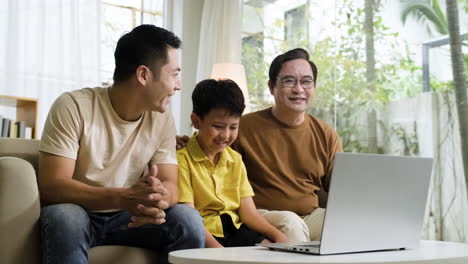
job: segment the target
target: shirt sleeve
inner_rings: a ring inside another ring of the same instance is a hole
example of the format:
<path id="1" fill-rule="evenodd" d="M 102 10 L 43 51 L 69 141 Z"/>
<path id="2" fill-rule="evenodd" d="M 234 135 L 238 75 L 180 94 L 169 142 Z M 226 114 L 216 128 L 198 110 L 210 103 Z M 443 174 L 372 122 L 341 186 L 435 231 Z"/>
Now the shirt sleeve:
<path id="1" fill-rule="evenodd" d="M 253 189 L 251 186 L 248 180 L 245 166 L 243 162 L 241 160 L 240 162 L 240 167 L 241 165 L 240 172 L 240 198 L 249 197 L 255 196 L 254 195 Z"/>
<path id="2" fill-rule="evenodd" d="M 187 159 L 182 151 L 178 151 L 180 152 L 177 152 L 178 164 L 179 162 L 178 169 L 178 176 L 179 198 L 179 202 L 192 203 L 194 203 L 194 195 L 191 180 L 191 176 L 189 168 Z"/>
<path id="3" fill-rule="evenodd" d="M 167 118 L 165 124 L 161 124 L 162 128 L 164 131 L 161 136 L 161 142 L 159 146 L 156 150 L 151 160 L 151 164 L 177 164 L 176 143 L 176 137 L 175 139 L 176 132 L 175 123 L 173 118 L 171 114 L 167 112 Z"/>
<path id="4" fill-rule="evenodd" d="M 79 141 L 82 133 L 83 123 L 76 102 L 69 93 L 64 93 L 55 101 L 50 110 L 45 124 L 40 144 L 39 151 L 45 152 L 56 155 L 65 157 L 76 160 L 79 149 Z"/>

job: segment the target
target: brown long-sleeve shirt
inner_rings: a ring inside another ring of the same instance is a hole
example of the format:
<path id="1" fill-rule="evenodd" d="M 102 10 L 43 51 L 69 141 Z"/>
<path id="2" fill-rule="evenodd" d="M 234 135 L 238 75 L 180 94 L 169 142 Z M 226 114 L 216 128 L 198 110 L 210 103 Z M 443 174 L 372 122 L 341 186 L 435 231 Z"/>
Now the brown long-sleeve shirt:
<path id="1" fill-rule="evenodd" d="M 318 205 L 318 199 L 317 192 L 321 189 L 328 191 L 335 153 L 343 151 L 339 136 L 333 128 L 324 122 L 306 113 L 305 121 L 299 126 L 291 127 L 275 119 L 270 108 L 246 115 L 241 118 L 238 137 L 232 147 L 242 155 L 247 171 L 248 178 L 255 192 L 254 201 L 258 208 L 272 210 L 286 210 L 294 212 L 301 216 L 311 213 Z"/>

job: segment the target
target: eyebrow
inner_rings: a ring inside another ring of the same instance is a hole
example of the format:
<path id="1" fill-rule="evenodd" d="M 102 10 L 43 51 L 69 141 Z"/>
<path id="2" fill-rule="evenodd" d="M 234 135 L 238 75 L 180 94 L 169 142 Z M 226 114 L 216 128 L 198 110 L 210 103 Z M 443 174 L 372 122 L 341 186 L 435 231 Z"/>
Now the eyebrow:
<path id="1" fill-rule="evenodd" d="M 221 125 L 234 126 L 238 126 L 239 124 L 239 122 L 235 122 L 230 124 L 227 123 L 229 122 L 224 121 L 216 120 L 211 124 L 216 125 Z"/>
<path id="2" fill-rule="evenodd" d="M 292 75 L 285 75 L 279 78 L 281 79 L 292 78 L 296 79 L 296 77 Z M 304 75 L 301 79 L 308 78 L 312 78 L 310 79 L 314 80 L 313 76 L 309 75 Z"/>

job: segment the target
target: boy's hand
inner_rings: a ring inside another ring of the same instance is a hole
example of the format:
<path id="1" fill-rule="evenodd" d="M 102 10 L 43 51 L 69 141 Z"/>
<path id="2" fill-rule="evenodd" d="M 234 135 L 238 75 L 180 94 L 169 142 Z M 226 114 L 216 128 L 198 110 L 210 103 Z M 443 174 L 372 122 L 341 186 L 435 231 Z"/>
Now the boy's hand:
<path id="1" fill-rule="evenodd" d="M 177 150 L 181 149 L 185 147 L 189 139 L 189 137 L 185 135 L 179 136 L 180 135 L 176 135 L 176 141 L 177 145 L 176 146 L 176 150 Z"/>
<path id="2" fill-rule="evenodd" d="M 278 232 L 275 236 L 271 238 L 274 243 L 283 243 L 288 242 L 288 239 L 284 233 L 280 232 Z"/>

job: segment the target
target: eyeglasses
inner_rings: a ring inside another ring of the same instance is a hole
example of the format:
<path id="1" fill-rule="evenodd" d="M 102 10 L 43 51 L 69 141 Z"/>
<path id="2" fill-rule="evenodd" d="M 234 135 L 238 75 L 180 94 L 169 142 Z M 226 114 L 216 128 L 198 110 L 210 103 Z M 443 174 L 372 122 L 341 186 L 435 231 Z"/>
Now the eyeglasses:
<path id="1" fill-rule="evenodd" d="M 284 78 L 277 77 L 277 79 L 279 79 L 281 83 L 283 88 L 293 88 L 298 82 L 298 80 L 300 84 L 303 89 L 310 89 L 314 88 L 315 84 L 315 81 L 311 78 L 306 78 L 299 80 L 295 78 L 291 77 L 282 77 Z"/>

